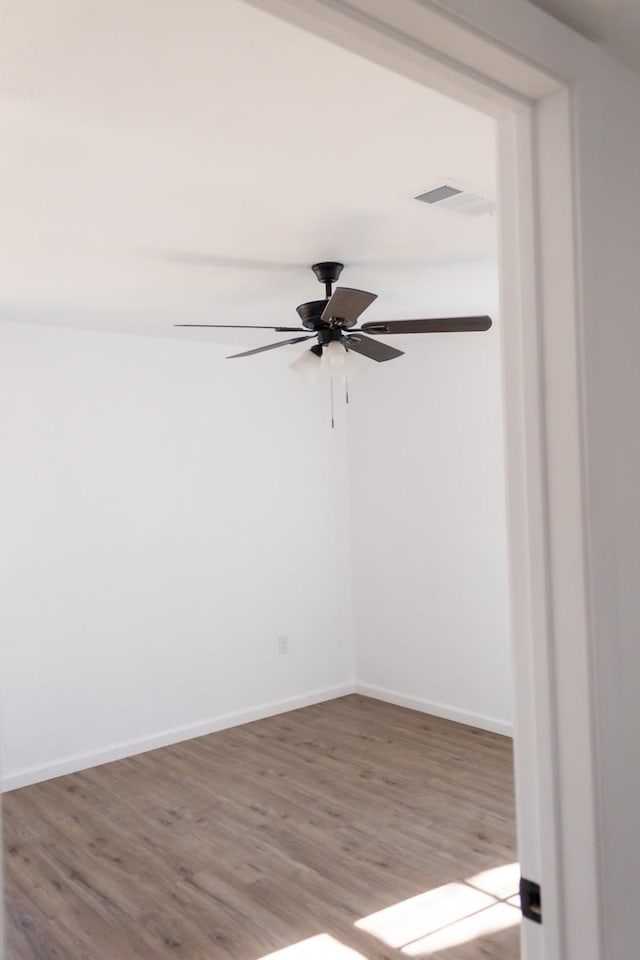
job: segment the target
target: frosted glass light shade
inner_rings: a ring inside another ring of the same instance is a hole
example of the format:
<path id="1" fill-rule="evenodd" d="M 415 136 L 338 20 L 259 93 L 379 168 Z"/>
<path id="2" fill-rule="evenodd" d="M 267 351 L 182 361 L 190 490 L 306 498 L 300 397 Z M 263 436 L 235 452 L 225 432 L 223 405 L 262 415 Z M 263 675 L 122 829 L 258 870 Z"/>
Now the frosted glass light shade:
<path id="1" fill-rule="evenodd" d="M 290 365 L 290 369 L 311 382 L 315 382 L 317 379 L 322 360 L 313 352 L 308 348 Z"/>
<path id="2" fill-rule="evenodd" d="M 324 347 L 324 351 L 328 362 L 332 367 L 336 368 L 344 366 L 347 356 L 346 350 L 343 344 L 337 340 L 333 340 Z"/>

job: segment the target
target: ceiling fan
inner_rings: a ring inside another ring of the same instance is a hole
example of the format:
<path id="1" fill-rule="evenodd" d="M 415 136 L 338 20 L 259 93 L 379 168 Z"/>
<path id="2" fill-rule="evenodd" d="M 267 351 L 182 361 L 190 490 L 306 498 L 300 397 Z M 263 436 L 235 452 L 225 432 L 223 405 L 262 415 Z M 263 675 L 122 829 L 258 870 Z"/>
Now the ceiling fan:
<path id="1" fill-rule="evenodd" d="M 232 355 L 228 358 L 241 358 L 289 345 L 311 340 L 317 341 L 292 366 L 303 373 L 303 368 L 315 366 L 324 355 L 332 367 L 344 366 L 348 352 L 352 351 L 377 362 L 389 361 L 403 355 L 403 351 L 371 338 L 382 335 L 485 331 L 491 327 L 492 322 L 489 316 L 474 316 L 369 322 L 356 326 L 361 315 L 378 296 L 361 290 L 344 287 L 333 288 L 345 266 L 338 262 L 319 262 L 311 267 L 319 282 L 325 285 L 325 298 L 304 303 L 296 308 L 303 327 L 223 324 L 176 324 L 175 327 L 185 327 L 272 330 L 276 332 L 304 334 Z"/>

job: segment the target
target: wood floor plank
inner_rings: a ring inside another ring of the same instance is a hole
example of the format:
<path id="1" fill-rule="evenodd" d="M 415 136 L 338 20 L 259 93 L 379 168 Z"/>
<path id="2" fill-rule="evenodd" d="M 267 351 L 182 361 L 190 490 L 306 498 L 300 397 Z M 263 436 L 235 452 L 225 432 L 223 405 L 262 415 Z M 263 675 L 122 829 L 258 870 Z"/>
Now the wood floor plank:
<path id="1" fill-rule="evenodd" d="M 515 860 L 512 752 L 507 738 L 355 695 L 231 729 L 9 793 L 3 797 L 9 960 L 218 960 L 252 960 L 324 933 L 370 960 L 406 960 L 407 954 L 356 923 L 363 918 L 451 883 L 468 890 L 465 879 Z M 517 908 L 499 907 L 515 925 L 506 930 L 489 931 L 425 956 L 443 960 L 516 960 L 518 954 Z M 410 950 L 419 958 L 421 941 Z"/>

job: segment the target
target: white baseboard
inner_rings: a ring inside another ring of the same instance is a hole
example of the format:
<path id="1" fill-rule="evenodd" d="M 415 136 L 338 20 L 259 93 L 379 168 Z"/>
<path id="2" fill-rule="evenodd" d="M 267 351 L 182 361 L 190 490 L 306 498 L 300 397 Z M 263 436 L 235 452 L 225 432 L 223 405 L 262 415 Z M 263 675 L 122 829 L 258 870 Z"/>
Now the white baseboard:
<path id="1" fill-rule="evenodd" d="M 151 736 L 119 743 L 93 753 L 68 756 L 47 765 L 29 768 L 5 775 L 0 782 L 1 791 L 5 792 L 92 767 L 239 725 L 341 697 L 355 692 L 353 682 L 326 689 L 313 691 L 296 697 L 265 704 L 247 710 L 221 715 L 192 724 L 180 726 Z"/>
<path id="2" fill-rule="evenodd" d="M 507 736 L 513 737 L 513 726 L 511 722 L 492 717 L 474 713 L 446 705 L 409 696 L 385 688 L 359 683 L 355 683 L 355 692 L 362 695 L 418 711 Z"/>
<path id="3" fill-rule="evenodd" d="M 178 727 L 147 737 L 119 743 L 93 753 L 68 756 L 47 765 L 29 768 L 5 775 L 0 782 L 0 790 L 4 792 L 64 775 L 225 729 L 355 693 L 404 707 L 508 736 L 513 736 L 512 724 L 506 721 L 402 694 L 385 688 L 359 683 L 347 683 L 335 687 L 314 691 L 295 697 L 265 704 L 247 710 L 221 715 L 192 724 Z"/>

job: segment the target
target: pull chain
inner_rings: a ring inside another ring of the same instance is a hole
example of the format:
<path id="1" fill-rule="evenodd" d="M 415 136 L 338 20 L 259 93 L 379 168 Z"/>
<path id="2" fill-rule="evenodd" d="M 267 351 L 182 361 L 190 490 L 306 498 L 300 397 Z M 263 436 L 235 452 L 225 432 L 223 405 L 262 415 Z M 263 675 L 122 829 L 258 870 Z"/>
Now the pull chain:
<path id="1" fill-rule="evenodd" d="M 332 429 L 335 429 L 334 402 L 334 385 L 333 376 L 330 379 L 330 395 L 331 417 L 331 425 Z M 345 378 L 345 402 L 347 406 L 349 403 L 349 387 L 348 378 Z"/>
<path id="2" fill-rule="evenodd" d="M 333 379 L 331 376 L 330 381 L 330 387 L 331 409 L 331 424 L 333 430 L 335 428 L 334 411 L 334 400 L 333 383 Z"/>

